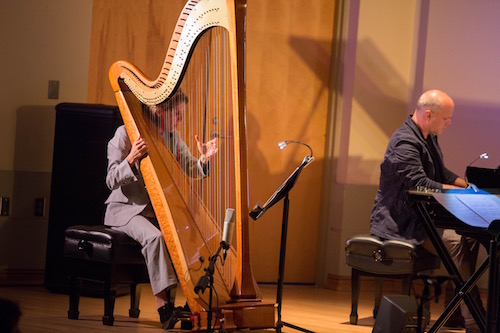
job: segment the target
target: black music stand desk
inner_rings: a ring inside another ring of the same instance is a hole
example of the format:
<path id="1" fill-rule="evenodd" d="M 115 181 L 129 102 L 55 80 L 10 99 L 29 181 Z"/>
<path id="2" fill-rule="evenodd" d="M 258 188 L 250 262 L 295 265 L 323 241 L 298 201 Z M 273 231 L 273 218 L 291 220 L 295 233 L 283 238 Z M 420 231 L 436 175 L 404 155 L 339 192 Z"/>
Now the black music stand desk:
<path id="1" fill-rule="evenodd" d="M 447 190 L 441 192 L 432 192 L 412 191 L 408 192 L 409 199 L 415 204 L 416 211 L 422 219 L 427 233 L 449 274 L 456 277 L 454 281 L 459 292 L 455 296 L 428 332 L 437 332 L 463 300 L 467 305 L 482 332 L 491 333 L 494 328 L 492 323 L 499 313 L 494 317 L 494 312 L 499 310 L 496 294 L 498 282 L 497 248 L 500 234 L 500 196 L 481 190 L 465 189 Z M 489 255 L 467 281 L 464 280 L 445 247 L 435 227 L 453 229 L 469 233 L 480 235 L 489 239 Z M 489 266 L 490 269 L 488 281 L 488 291 L 486 319 L 480 310 L 480 306 L 470 297 L 469 293 Z M 448 212 L 448 218 L 441 220 L 436 212 L 443 208 Z M 430 212 L 429 207 L 436 208 Z"/>
<path id="2" fill-rule="evenodd" d="M 286 251 L 286 245 L 288 224 L 289 204 L 289 193 L 295 184 L 303 168 L 313 161 L 313 156 L 307 155 L 302 162 L 283 183 L 273 194 L 262 207 L 258 203 L 249 214 L 252 219 L 256 220 L 260 217 L 270 208 L 282 199 L 284 199 L 282 222 L 282 227 L 280 249 L 280 254 L 278 280 L 277 294 L 278 314 L 278 326 L 276 330 L 279 333 L 281 332 L 281 327 L 286 326 L 296 330 L 308 333 L 315 333 L 307 329 L 285 322 L 281 320 L 282 298 L 284 279 L 284 270 Z"/>

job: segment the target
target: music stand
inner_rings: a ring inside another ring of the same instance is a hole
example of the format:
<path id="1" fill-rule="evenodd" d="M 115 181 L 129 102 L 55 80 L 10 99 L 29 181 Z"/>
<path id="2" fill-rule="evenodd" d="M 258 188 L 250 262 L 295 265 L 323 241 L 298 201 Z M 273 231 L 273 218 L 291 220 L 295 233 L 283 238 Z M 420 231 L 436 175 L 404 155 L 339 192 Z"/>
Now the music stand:
<path id="1" fill-rule="evenodd" d="M 281 327 L 286 326 L 296 330 L 308 333 L 314 333 L 314 332 L 298 326 L 281 321 L 282 295 L 283 291 L 284 273 L 288 221 L 289 203 L 289 193 L 295 184 L 303 168 L 309 164 L 314 159 L 311 151 L 311 155 L 307 155 L 300 164 L 284 182 L 274 193 L 262 207 L 258 203 L 249 214 L 252 219 L 256 220 L 262 216 L 266 211 L 279 201 L 284 198 L 281 239 L 280 252 L 277 295 L 278 313 L 278 326 L 276 331 L 281 333 Z M 303 143 L 294 141 L 286 141 L 285 145 L 290 142 L 303 144 L 310 148 L 310 147 Z M 284 147 L 280 142 L 280 148 Z"/>

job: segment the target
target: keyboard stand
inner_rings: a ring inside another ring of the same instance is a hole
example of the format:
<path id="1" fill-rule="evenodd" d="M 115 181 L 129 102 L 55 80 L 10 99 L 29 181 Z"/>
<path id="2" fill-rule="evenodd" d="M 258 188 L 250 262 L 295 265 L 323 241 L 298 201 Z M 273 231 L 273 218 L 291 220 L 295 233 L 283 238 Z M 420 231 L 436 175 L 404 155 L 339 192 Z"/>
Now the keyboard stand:
<path id="1" fill-rule="evenodd" d="M 457 290 L 459 290 L 453 299 L 430 329 L 429 333 L 436 332 L 443 326 L 451 315 L 459 306 L 461 301 L 465 301 L 478 326 L 482 332 L 490 333 L 494 331 L 494 318 L 498 318 L 498 313 L 494 316 L 496 310 L 498 310 L 498 302 L 496 294 L 498 279 L 498 268 L 497 252 L 498 235 L 496 235 L 489 230 L 484 229 L 484 236 L 490 237 L 489 248 L 489 254 L 480 266 L 467 281 L 464 280 L 445 247 L 443 242 L 435 227 L 441 227 L 430 215 L 427 209 L 430 204 L 440 205 L 433 197 L 432 193 L 423 193 L 415 191 L 409 191 L 408 194 L 411 201 L 415 204 L 415 208 L 418 214 L 422 219 L 424 227 L 447 271 L 449 275 L 457 277 L 454 281 Z M 488 293 L 486 317 L 482 313 L 480 306 L 469 294 L 480 278 L 485 272 L 488 267 L 491 267 L 488 280 Z M 456 219 L 451 213 L 450 214 L 450 219 Z M 450 225 L 441 226 L 450 229 Z M 493 252 L 497 255 L 491 255 Z"/>

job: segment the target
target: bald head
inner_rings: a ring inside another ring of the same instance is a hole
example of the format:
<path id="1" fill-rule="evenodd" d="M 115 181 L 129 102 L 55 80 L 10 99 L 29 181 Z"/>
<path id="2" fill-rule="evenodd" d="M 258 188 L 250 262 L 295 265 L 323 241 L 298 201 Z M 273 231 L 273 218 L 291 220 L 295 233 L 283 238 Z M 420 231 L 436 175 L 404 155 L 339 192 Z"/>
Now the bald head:
<path id="1" fill-rule="evenodd" d="M 439 90 L 430 90 L 423 93 L 420 97 L 417 103 L 417 111 L 421 111 L 430 110 L 434 112 L 438 112 L 445 108 L 454 107 L 454 103 L 452 99 L 444 92 Z"/>
<path id="2" fill-rule="evenodd" d="M 454 102 L 447 94 L 439 90 L 429 90 L 422 94 L 419 99 L 414 114 L 412 118 L 421 130 L 425 138 L 429 134 L 441 134 L 445 128 L 451 124 L 451 120 L 454 110 Z"/>

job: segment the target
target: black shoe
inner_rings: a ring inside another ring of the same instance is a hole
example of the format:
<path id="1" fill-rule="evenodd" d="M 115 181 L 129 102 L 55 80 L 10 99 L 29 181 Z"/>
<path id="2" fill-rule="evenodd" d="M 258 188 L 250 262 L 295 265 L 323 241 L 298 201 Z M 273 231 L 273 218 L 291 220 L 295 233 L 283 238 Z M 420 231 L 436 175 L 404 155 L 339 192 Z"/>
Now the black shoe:
<path id="1" fill-rule="evenodd" d="M 162 327 L 166 330 L 172 329 L 175 325 L 177 323 L 178 319 L 176 315 L 174 304 L 169 302 L 165 305 L 159 308 L 158 307 L 158 311 L 162 325 Z"/>

